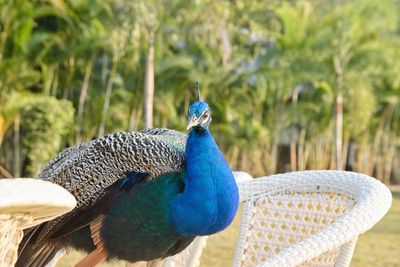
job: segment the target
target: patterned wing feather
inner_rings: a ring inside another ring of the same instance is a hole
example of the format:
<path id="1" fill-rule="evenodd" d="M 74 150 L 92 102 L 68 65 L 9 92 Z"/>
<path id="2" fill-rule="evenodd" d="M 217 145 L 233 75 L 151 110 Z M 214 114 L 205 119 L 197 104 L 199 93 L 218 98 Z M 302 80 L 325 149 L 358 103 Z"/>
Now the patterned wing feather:
<path id="1" fill-rule="evenodd" d="M 172 146 L 176 149 L 183 154 L 184 154 L 186 143 L 187 136 L 181 132 L 164 128 L 148 128 L 140 131 L 142 133 L 153 135 L 157 136 L 159 138 Z"/>
<path id="2" fill-rule="evenodd" d="M 117 132 L 63 151 L 45 167 L 43 171 L 39 174 L 38 178 L 53 182 L 65 188 L 74 195 L 77 200 L 77 205 L 75 209 L 68 213 L 47 223 L 38 234 L 36 244 L 55 233 L 78 214 L 95 206 L 104 196 L 106 189 L 118 181 L 127 177 L 127 173 L 149 173 L 148 179 L 168 173 L 182 172 L 184 165 L 184 147 L 186 140 L 186 136 L 178 132 L 166 129 L 147 129 L 141 132 Z"/>

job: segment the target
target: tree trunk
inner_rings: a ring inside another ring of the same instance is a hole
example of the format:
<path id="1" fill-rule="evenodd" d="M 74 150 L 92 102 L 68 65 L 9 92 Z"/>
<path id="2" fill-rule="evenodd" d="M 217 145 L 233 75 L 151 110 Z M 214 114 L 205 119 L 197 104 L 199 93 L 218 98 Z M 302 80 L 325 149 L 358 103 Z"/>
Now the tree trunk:
<path id="1" fill-rule="evenodd" d="M 110 72 L 109 78 L 107 83 L 106 92 L 104 103 L 103 107 L 101 120 L 99 128 L 98 135 L 100 137 L 104 135 L 105 129 L 105 124 L 109 108 L 111 95 L 112 91 L 113 81 L 113 79 L 115 75 L 117 63 L 115 62 L 113 62 L 112 68 Z"/>
<path id="2" fill-rule="evenodd" d="M 41 67 L 42 69 L 42 79 L 44 83 L 43 86 L 44 94 L 47 95 L 51 95 L 51 89 L 55 76 L 54 66 L 52 65 L 43 64 Z"/>
<path id="3" fill-rule="evenodd" d="M 297 158 L 298 153 L 301 153 L 300 150 L 296 151 L 296 145 L 299 141 L 299 135 L 297 130 L 293 125 L 290 130 L 290 161 L 291 171 L 296 171 L 298 168 L 298 156 Z M 296 112 L 297 110 L 298 94 L 299 90 L 297 85 L 293 90 L 292 97 L 292 102 L 295 109 Z M 295 121 L 297 122 L 298 120 L 297 115 Z M 296 139 L 297 136 L 297 141 Z"/>
<path id="4" fill-rule="evenodd" d="M 252 152 L 252 161 L 250 161 L 252 164 L 251 168 L 248 170 L 251 170 L 253 175 L 259 176 L 263 176 L 265 173 L 263 167 L 263 162 L 264 158 L 261 149 L 257 149 L 253 151 Z"/>
<path id="5" fill-rule="evenodd" d="M 101 81 L 103 85 L 105 84 L 107 80 L 108 64 L 109 64 L 108 55 L 106 54 L 104 54 L 101 59 Z"/>
<path id="6" fill-rule="evenodd" d="M 306 130 L 303 128 L 300 132 L 298 140 L 298 145 L 297 149 L 298 151 L 297 166 L 297 170 L 301 170 L 300 171 L 307 169 L 306 168 L 308 157 L 308 153 L 306 150 L 306 139 L 305 141 L 306 135 Z"/>
<path id="7" fill-rule="evenodd" d="M 381 148 L 384 138 L 385 127 L 386 125 L 390 125 L 392 118 L 394 110 L 394 106 L 387 106 L 384 110 L 382 116 L 375 134 L 373 143 L 371 156 L 372 158 L 370 164 L 373 172 L 374 168 L 378 163 L 380 155 L 379 151 L 382 150 Z"/>
<path id="8" fill-rule="evenodd" d="M 233 150 L 231 159 L 232 165 L 235 169 L 239 169 L 239 164 L 238 160 L 239 158 L 239 154 L 240 152 L 238 147 L 237 146 L 233 146 Z"/>
<path id="9" fill-rule="evenodd" d="M 5 133 L 5 122 L 4 117 L 0 115 L 0 147 L 1 147 Z"/>
<path id="10" fill-rule="evenodd" d="M 81 141 L 81 134 L 83 118 L 83 114 L 85 102 L 87 95 L 89 84 L 90 78 L 92 71 L 94 59 L 94 57 L 92 57 L 86 66 L 85 71 L 83 83 L 81 89 L 79 100 L 78 110 L 77 115 L 77 123 L 78 121 L 76 128 L 76 142 L 78 145 Z"/>
<path id="11" fill-rule="evenodd" d="M 10 28 L 11 20 L 6 20 L 6 23 L 2 25 L 2 30 L 0 34 L 0 60 L 4 59 L 3 58 L 4 52 L 6 45 L 9 33 L 11 32 Z"/>
<path id="12" fill-rule="evenodd" d="M 129 128 L 128 126 L 129 131 L 133 131 L 133 130 L 137 129 L 138 125 L 138 122 L 142 116 L 142 114 L 143 108 L 141 107 L 142 103 L 138 108 L 135 109 L 134 107 L 132 108 L 129 121 Z"/>
<path id="13" fill-rule="evenodd" d="M 240 162 L 240 170 L 246 171 L 250 171 L 248 169 L 248 152 L 245 150 L 244 149 L 241 153 Z"/>
<path id="14" fill-rule="evenodd" d="M 390 139 L 387 156 L 384 163 L 384 168 L 383 181 L 386 185 L 390 185 L 391 176 L 393 167 L 394 167 L 394 161 L 396 154 L 396 139 L 397 139 L 395 134 L 391 134 Z"/>
<path id="15" fill-rule="evenodd" d="M 222 47 L 222 62 L 223 66 L 227 66 L 230 60 L 232 51 L 231 44 L 229 37 L 228 32 L 225 26 L 221 26 L 219 27 L 219 31 Z"/>
<path id="16" fill-rule="evenodd" d="M 382 148 L 381 150 L 379 163 L 381 171 L 381 177 L 376 177 L 387 185 L 389 185 L 390 181 L 390 176 L 393 159 L 395 154 L 396 146 L 396 138 L 395 134 L 390 132 L 390 127 L 388 127 L 384 130 L 386 130 L 384 137 Z M 390 122 L 387 123 L 390 125 Z"/>
<path id="17" fill-rule="evenodd" d="M 295 141 L 292 139 L 290 143 L 290 161 L 291 171 L 296 171 L 297 169 L 297 160 L 296 145 Z"/>
<path id="18" fill-rule="evenodd" d="M 63 80 L 63 88 L 64 86 L 63 94 L 62 98 L 65 99 L 69 99 L 69 98 L 71 94 L 71 82 L 74 77 L 75 69 L 76 68 L 75 57 L 72 56 L 68 58 L 67 63 L 68 68 L 67 69 L 67 73 L 66 78 L 67 79 Z"/>
<path id="19" fill-rule="evenodd" d="M 145 100 L 144 105 L 144 110 L 145 128 L 153 128 L 153 112 L 154 90 L 154 36 L 154 32 L 150 32 L 149 35 L 148 47 L 147 51 L 146 70 L 145 74 L 144 93 Z"/>
<path id="20" fill-rule="evenodd" d="M 14 122 L 14 137 L 13 141 L 14 149 L 14 156 L 13 169 L 14 177 L 21 177 L 21 151 L 20 140 L 21 142 L 20 133 L 20 117 L 18 113 L 15 117 Z"/>
<path id="21" fill-rule="evenodd" d="M 342 138 L 343 132 L 343 69 L 342 64 L 336 56 L 334 62 L 336 74 L 337 82 L 337 87 L 335 109 L 335 161 L 337 170 L 342 170 L 342 150 L 343 136 Z"/>
<path id="22" fill-rule="evenodd" d="M 348 156 L 348 152 L 350 144 L 350 138 L 346 135 L 347 136 L 343 139 L 342 152 L 342 161 L 341 170 L 344 170 L 347 164 Z"/>
<path id="23" fill-rule="evenodd" d="M 278 169 L 278 150 L 279 146 L 278 141 L 274 142 L 270 144 L 265 145 L 264 154 L 265 159 L 263 160 L 264 164 L 264 169 L 266 170 L 266 174 L 264 175 L 269 175 L 276 174 Z"/>
<path id="24" fill-rule="evenodd" d="M 55 67 L 54 73 L 55 72 L 54 76 L 55 78 L 53 80 L 50 90 L 50 95 L 52 96 L 56 96 L 57 94 L 58 89 L 59 85 L 59 65 L 58 63 Z"/>

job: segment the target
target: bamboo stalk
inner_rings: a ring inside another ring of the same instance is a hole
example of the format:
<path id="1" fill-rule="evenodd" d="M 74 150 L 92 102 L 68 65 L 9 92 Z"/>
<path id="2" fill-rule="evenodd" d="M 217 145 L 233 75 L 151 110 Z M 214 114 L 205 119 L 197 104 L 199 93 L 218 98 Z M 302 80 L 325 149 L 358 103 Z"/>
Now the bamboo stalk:
<path id="1" fill-rule="evenodd" d="M 336 169 L 341 170 L 342 168 L 342 148 L 343 136 L 342 138 L 343 130 L 343 67 L 338 57 L 334 57 L 334 63 L 336 74 L 337 92 L 336 90 L 335 117 L 335 159 Z"/>
<path id="2" fill-rule="evenodd" d="M 306 130 L 303 128 L 300 133 L 298 144 L 298 156 L 297 169 L 299 170 L 303 170 L 305 169 L 306 161 L 304 153 L 305 151 L 305 144 Z"/>
<path id="3" fill-rule="evenodd" d="M 113 62 L 106 88 L 106 93 L 103 107 L 101 121 L 99 126 L 98 135 L 100 137 L 104 135 L 105 129 L 105 124 L 109 108 L 110 104 L 112 90 L 113 84 L 113 80 L 116 72 L 117 64 L 116 62 Z"/>
<path id="4" fill-rule="evenodd" d="M 386 156 L 383 163 L 383 174 L 382 181 L 387 185 L 389 185 L 393 166 L 393 164 L 396 152 L 396 136 L 393 132 L 389 137 L 387 151 Z"/>
<path id="5" fill-rule="evenodd" d="M 149 30 L 149 37 L 147 54 L 146 67 L 145 77 L 144 92 L 144 119 L 146 128 L 152 128 L 153 124 L 153 113 L 154 91 L 154 36 L 154 32 L 151 30 Z"/>
<path id="6" fill-rule="evenodd" d="M 228 32 L 225 26 L 223 25 L 222 24 L 219 28 L 219 35 L 221 40 L 222 50 L 222 64 L 225 68 L 227 66 L 230 60 L 232 51 L 231 44 L 229 37 Z"/>
<path id="7" fill-rule="evenodd" d="M 0 114 L 0 147 L 1 147 L 5 133 L 6 130 L 4 117 Z"/>
<path id="8" fill-rule="evenodd" d="M 296 171 L 297 169 L 297 156 L 296 147 L 296 143 L 292 140 L 290 143 L 290 161 L 291 171 Z"/>
<path id="9" fill-rule="evenodd" d="M 82 129 L 83 115 L 84 107 L 88 91 L 90 81 L 90 77 L 92 72 L 94 60 L 94 55 L 89 61 L 85 68 L 85 72 L 83 81 L 80 94 L 78 107 L 77 118 L 76 137 L 76 142 L 77 144 L 81 143 L 81 133 Z"/>
<path id="10" fill-rule="evenodd" d="M 20 118 L 19 114 L 17 114 L 14 119 L 14 139 L 13 137 L 14 153 L 13 172 L 16 178 L 21 176 L 21 145 L 20 140 L 21 142 L 20 131 Z"/>
<path id="11" fill-rule="evenodd" d="M 346 166 L 347 161 L 348 153 L 350 142 L 350 138 L 346 135 L 343 140 L 342 153 L 342 162 L 341 169 L 344 170 Z"/>

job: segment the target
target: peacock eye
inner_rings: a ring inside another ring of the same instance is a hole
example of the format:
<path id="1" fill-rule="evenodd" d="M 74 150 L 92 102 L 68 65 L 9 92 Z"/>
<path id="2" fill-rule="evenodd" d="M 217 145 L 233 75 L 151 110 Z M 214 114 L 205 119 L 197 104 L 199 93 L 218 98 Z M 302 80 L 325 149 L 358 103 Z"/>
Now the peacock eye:
<path id="1" fill-rule="evenodd" d="M 209 115 L 210 114 L 205 113 L 207 114 L 204 114 L 203 117 L 202 115 L 203 119 L 207 119 Z"/>

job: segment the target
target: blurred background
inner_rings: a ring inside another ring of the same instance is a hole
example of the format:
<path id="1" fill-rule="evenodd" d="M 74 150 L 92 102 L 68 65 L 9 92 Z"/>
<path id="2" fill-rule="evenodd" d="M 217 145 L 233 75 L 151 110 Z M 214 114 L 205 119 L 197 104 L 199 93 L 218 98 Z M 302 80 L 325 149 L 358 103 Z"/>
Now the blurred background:
<path id="1" fill-rule="evenodd" d="M 167 127 L 184 131 L 188 105 L 197 99 L 193 82 L 199 81 L 202 93 L 213 109 L 212 131 L 233 169 L 248 171 L 255 176 L 304 169 L 348 169 L 373 175 L 387 184 L 400 183 L 400 127 L 400 0 L 314 1 L 215 1 L 199 0 L 143 1 L 99 0 L 49 1 L 1 0 L 0 19 L 0 166 L 14 176 L 33 176 L 61 149 L 116 131 L 133 131 L 146 127 Z"/>
<path id="2" fill-rule="evenodd" d="M 202 94 L 213 110 L 212 132 L 233 169 L 247 171 L 255 177 L 280 172 L 310 169 L 346 169 L 373 175 L 395 190 L 400 178 L 400 0 L 356 0 L 270 1 L 154 0 L 149 1 L 95 0 L 50 0 L 46 1 L 0 0 L 0 177 L 34 177 L 48 161 L 63 149 L 116 131 L 134 131 L 147 127 L 165 127 L 184 131 L 188 105 L 197 99 L 193 82 L 199 81 Z M 370 252 L 378 247 L 399 255 L 400 229 L 394 222 L 400 222 L 400 200 L 395 198 L 395 210 L 389 222 L 377 228 L 380 235 L 371 237 L 364 254 L 356 252 L 356 259 L 373 257 Z M 223 259 L 223 240 L 217 242 L 222 248 L 206 253 L 216 253 L 214 260 Z M 383 266 L 399 266 L 394 260 Z M 387 244 L 375 242 L 384 238 Z M 362 260 L 359 266 L 368 266 Z"/>

